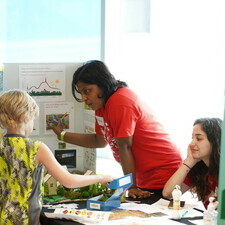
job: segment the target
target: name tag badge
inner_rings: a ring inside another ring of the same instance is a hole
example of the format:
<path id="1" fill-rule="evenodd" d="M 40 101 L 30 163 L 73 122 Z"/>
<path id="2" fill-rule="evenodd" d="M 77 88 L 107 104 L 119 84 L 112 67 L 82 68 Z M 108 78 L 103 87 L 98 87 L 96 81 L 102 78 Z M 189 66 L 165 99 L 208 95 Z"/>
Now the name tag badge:
<path id="1" fill-rule="evenodd" d="M 100 126 L 104 126 L 104 121 L 103 117 L 96 116 L 96 119 L 99 125 Z"/>

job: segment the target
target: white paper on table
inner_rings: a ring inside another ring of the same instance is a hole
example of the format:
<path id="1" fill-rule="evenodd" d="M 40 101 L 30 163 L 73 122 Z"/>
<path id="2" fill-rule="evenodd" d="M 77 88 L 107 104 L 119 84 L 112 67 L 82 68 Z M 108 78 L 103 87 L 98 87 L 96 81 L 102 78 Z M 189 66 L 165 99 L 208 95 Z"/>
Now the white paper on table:
<path id="1" fill-rule="evenodd" d="M 120 207 L 121 209 L 132 210 L 138 210 L 142 211 L 146 213 L 152 213 L 161 212 L 167 215 L 163 216 L 163 217 L 172 218 L 172 212 L 173 210 L 168 208 L 169 202 L 168 200 L 163 199 L 159 199 L 159 200 L 151 205 L 147 204 L 128 203 L 122 203 Z M 202 208 L 202 202 L 199 202 L 188 204 L 188 202 L 186 202 L 184 207 L 181 210 L 180 208 L 180 213 L 181 217 L 184 213 L 186 215 L 182 218 L 189 217 L 194 217 L 203 216 L 203 213 L 193 209 L 194 207 L 201 208 Z M 187 213 L 185 212 L 188 211 Z"/>
<path id="2" fill-rule="evenodd" d="M 170 215 L 171 214 L 168 208 L 169 201 L 162 199 L 161 199 L 155 203 L 151 205 L 147 204 L 127 203 L 122 203 L 120 207 L 118 208 L 129 210 L 138 210 L 142 211 L 146 213 L 152 213 L 161 212 Z M 169 214 L 168 213 L 169 211 Z"/>
<path id="3" fill-rule="evenodd" d="M 85 209 L 75 209 L 66 208 L 68 209 L 62 208 L 56 208 L 53 213 L 45 213 L 45 216 L 49 218 L 66 219 L 72 220 L 87 224 L 97 224 L 101 222 L 105 222 L 108 220 L 111 213 L 112 212 L 98 211 L 93 211 Z"/>
<path id="4" fill-rule="evenodd" d="M 169 202 L 168 200 L 161 199 L 151 205 L 147 204 L 127 203 L 122 203 L 119 209 L 130 210 L 139 210 L 146 213 L 155 213 L 160 212 L 166 214 L 158 217 L 150 217 L 146 218 L 136 217 L 127 217 L 123 219 L 113 220 L 108 220 L 111 212 L 99 211 L 92 211 L 84 209 L 82 210 L 74 209 L 74 204 L 72 209 L 65 203 L 66 208 L 62 208 L 63 207 L 55 209 L 54 213 L 45 213 L 46 216 L 50 218 L 58 218 L 71 219 L 83 223 L 87 225 L 92 224 L 111 225 L 162 225 L 162 223 L 166 224 L 175 225 L 179 222 L 171 220 L 171 216 L 173 210 L 168 208 Z M 186 203 L 184 207 L 180 211 L 181 215 L 188 211 L 184 217 L 193 217 L 202 216 L 204 214 L 194 209 L 194 207 L 201 208 L 201 202 L 194 204 L 190 204 Z M 203 224 L 203 220 L 193 220 L 192 223 L 199 225 Z M 70 211 L 65 214 L 66 209 Z"/>
<path id="5" fill-rule="evenodd" d="M 72 210 L 73 209 L 77 209 L 78 208 L 78 204 L 74 203 L 70 203 L 72 204 L 54 204 L 56 205 L 51 204 L 43 205 L 43 207 L 45 207 L 49 209 L 55 209 L 60 208 L 63 209 L 61 208 L 67 209 L 68 209 L 68 208 Z"/>

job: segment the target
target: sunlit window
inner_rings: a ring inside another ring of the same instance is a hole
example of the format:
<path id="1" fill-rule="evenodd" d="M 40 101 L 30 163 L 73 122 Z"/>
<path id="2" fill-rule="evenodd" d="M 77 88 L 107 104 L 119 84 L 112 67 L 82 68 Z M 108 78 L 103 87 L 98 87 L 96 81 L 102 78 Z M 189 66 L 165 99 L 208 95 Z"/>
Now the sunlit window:
<path id="1" fill-rule="evenodd" d="M 3 65 L 0 64 L 0 93 L 3 89 Z"/>
<path id="2" fill-rule="evenodd" d="M 101 0 L 47 0 L 40 0 L 36 1 L 24 0 L 19 1 L 17 0 L 1 0 L 1 16 L 0 25 L 2 34 L 0 37 L 3 44 L 4 42 L 2 59 L 5 62 L 79 62 L 94 58 L 99 60 L 101 57 Z"/>

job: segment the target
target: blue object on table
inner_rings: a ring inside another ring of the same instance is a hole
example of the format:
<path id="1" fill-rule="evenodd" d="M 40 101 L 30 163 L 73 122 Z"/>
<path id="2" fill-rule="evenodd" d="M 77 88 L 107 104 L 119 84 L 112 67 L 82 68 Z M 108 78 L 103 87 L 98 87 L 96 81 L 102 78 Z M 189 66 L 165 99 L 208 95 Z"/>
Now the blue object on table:
<path id="1" fill-rule="evenodd" d="M 89 210 L 108 211 L 109 211 L 116 208 L 120 206 L 121 202 L 120 198 L 133 183 L 133 181 L 132 174 L 128 174 L 124 176 L 116 179 L 111 182 L 110 182 L 108 187 L 111 189 L 116 189 L 116 191 L 108 198 L 105 202 L 101 201 L 98 200 L 104 195 L 101 195 L 91 198 L 87 200 L 87 209 Z"/>

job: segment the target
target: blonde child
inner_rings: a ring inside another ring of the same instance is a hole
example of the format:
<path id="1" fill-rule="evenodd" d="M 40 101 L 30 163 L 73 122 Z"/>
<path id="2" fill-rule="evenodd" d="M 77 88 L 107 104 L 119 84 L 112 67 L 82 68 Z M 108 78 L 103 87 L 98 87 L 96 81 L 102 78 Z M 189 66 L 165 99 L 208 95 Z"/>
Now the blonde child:
<path id="1" fill-rule="evenodd" d="M 75 188 L 88 185 L 99 182 L 105 185 L 113 180 L 112 176 L 102 175 L 92 175 L 90 176 L 71 174 L 58 163 L 50 149 L 42 142 L 28 137 L 33 130 L 33 121 L 39 114 L 39 107 L 31 96 L 24 91 L 15 89 L 2 93 L 0 97 L 0 125 L 7 130 L 6 134 L 0 141 L 0 224 L 5 225 L 15 224 L 20 225 L 38 225 L 41 208 L 42 191 L 43 173 L 43 166 L 45 166 L 49 173 L 63 185 L 69 188 Z"/>

